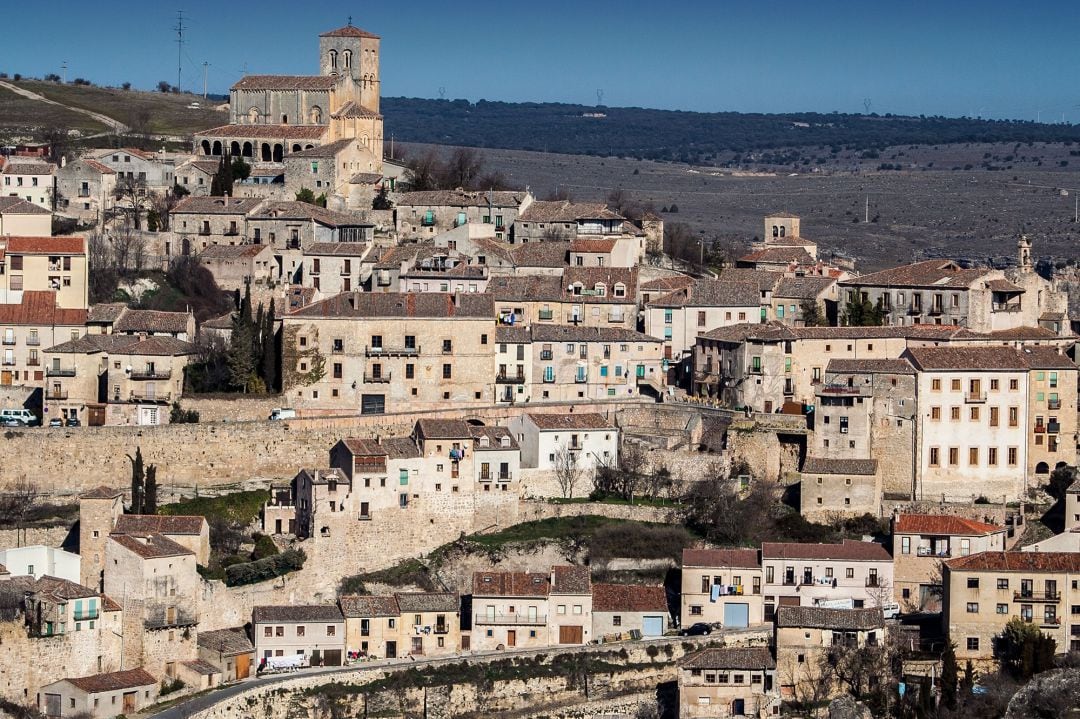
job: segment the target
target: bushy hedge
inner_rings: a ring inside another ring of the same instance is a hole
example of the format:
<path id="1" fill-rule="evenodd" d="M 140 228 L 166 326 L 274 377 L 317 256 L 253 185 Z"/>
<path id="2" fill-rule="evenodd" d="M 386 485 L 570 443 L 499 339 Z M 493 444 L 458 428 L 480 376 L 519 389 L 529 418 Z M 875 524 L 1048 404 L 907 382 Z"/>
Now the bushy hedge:
<path id="1" fill-rule="evenodd" d="M 302 550 L 289 549 L 279 554 L 255 561 L 231 565 L 225 569 L 225 583 L 229 586 L 236 586 L 256 583 L 282 576 L 290 572 L 301 569 L 307 557 Z"/>

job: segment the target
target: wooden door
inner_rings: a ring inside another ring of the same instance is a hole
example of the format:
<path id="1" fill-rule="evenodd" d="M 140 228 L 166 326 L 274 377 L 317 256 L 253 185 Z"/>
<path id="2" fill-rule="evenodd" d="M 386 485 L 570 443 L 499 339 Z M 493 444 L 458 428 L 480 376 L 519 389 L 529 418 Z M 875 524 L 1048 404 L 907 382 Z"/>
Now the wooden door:
<path id="1" fill-rule="evenodd" d="M 583 626 L 559 626 L 559 644 L 583 644 Z"/>
<path id="2" fill-rule="evenodd" d="M 0 373 L 0 385 L 8 386 L 12 384 L 12 371 L 5 370 Z"/>
<path id="3" fill-rule="evenodd" d="M 238 680 L 248 678 L 250 674 L 251 655 L 245 654 L 241 654 L 236 656 L 236 679 Z"/>
<path id="4" fill-rule="evenodd" d="M 506 647 L 516 647 L 516 630 L 507 630 L 507 638 Z"/>
<path id="5" fill-rule="evenodd" d="M 323 654 L 323 660 L 324 666 L 342 666 L 342 652 L 338 649 L 333 650 L 325 650 Z"/>
<path id="6" fill-rule="evenodd" d="M 386 658 L 396 658 L 396 641 L 386 641 Z"/>
<path id="7" fill-rule="evenodd" d="M 137 692 L 125 692 L 123 695 L 122 707 L 123 705 L 123 712 L 125 715 L 133 713 L 136 711 L 136 704 Z"/>

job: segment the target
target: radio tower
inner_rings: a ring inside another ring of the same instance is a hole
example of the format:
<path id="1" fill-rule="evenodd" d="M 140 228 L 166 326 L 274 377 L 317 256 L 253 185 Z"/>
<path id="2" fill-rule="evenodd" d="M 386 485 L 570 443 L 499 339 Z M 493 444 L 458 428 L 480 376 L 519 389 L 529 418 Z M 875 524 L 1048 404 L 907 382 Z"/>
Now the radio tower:
<path id="1" fill-rule="evenodd" d="M 183 21 L 183 11 L 178 9 L 178 23 L 175 29 L 177 33 L 178 55 L 177 86 L 177 92 L 179 93 L 182 87 L 181 82 L 181 77 L 182 63 L 181 59 L 182 55 L 183 35 L 184 30 Z"/>

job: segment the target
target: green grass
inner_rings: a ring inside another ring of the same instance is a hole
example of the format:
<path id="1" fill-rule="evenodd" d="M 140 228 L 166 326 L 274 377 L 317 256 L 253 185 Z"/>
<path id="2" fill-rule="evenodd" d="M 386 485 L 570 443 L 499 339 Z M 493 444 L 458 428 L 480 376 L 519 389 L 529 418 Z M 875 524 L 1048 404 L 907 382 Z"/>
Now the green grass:
<path id="1" fill-rule="evenodd" d="M 183 500 L 177 503 L 163 505 L 158 508 L 158 513 L 166 515 L 203 515 L 210 521 L 214 518 L 219 518 L 236 525 L 247 526 L 259 516 L 262 507 L 269 498 L 269 492 L 265 490 L 252 490 L 232 493 L 214 497 L 197 497 Z"/>
<path id="2" fill-rule="evenodd" d="M 339 592 L 343 594 L 367 594 L 366 584 L 372 583 L 389 585 L 395 587 L 418 587 L 425 591 L 437 591 L 438 589 L 432 580 L 427 566 L 417 559 L 406 559 L 391 567 L 381 570 L 344 577 L 339 586 Z"/>
<path id="3" fill-rule="evenodd" d="M 23 97 L 4 88 L 0 88 L 0 134 L 25 134 L 32 129 L 54 126 L 78 130 L 84 134 L 90 134 L 105 131 L 105 126 L 89 117 L 77 112 L 64 108 Z"/>
<path id="4" fill-rule="evenodd" d="M 647 497 L 636 498 L 632 501 L 624 498 L 610 496 L 599 499 L 594 499 L 587 497 L 567 498 L 551 498 L 547 500 L 549 503 L 558 504 L 580 504 L 593 503 L 628 506 L 641 506 L 665 508 L 673 508 L 681 505 L 677 502 L 668 499 Z"/>

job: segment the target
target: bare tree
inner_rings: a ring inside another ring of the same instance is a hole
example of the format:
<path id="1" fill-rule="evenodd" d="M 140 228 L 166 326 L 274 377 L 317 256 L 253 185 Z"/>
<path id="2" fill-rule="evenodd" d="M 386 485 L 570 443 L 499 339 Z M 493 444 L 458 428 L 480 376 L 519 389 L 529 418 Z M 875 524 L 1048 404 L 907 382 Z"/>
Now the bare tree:
<path id="1" fill-rule="evenodd" d="M 0 493 L 0 525 L 21 528 L 32 510 L 33 506 L 40 494 L 39 488 L 28 480 L 23 479 L 17 482 L 8 489 Z"/>
<path id="2" fill-rule="evenodd" d="M 480 175 L 483 165 L 483 157 L 475 148 L 459 147 L 454 149 L 442 169 L 440 184 L 446 189 L 464 188 L 469 189 L 473 187 L 476 180 Z"/>
<path id="3" fill-rule="evenodd" d="M 555 452 L 554 471 L 558 484 L 564 498 L 572 498 L 574 490 L 583 477 L 585 471 L 578 465 L 577 455 L 571 451 L 568 445 L 563 444 Z"/>
<path id="4" fill-rule="evenodd" d="M 111 237 L 112 247 L 112 254 L 115 268 L 121 272 L 133 270 L 141 270 L 141 264 L 145 258 L 145 240 L 138 231 L 138 226 L 133 227 L 131 223 L 125 221 Z"/>
<path id="5" fill-rule="evenodd" d="M 152 207 L 152 195 L 144 181 L 125 179 L 118 182 L 114 194 L 115 198 L 119 201 L 118 208 L 127 215 L 137 231 L 141 229 L 141 214 Z"/>

